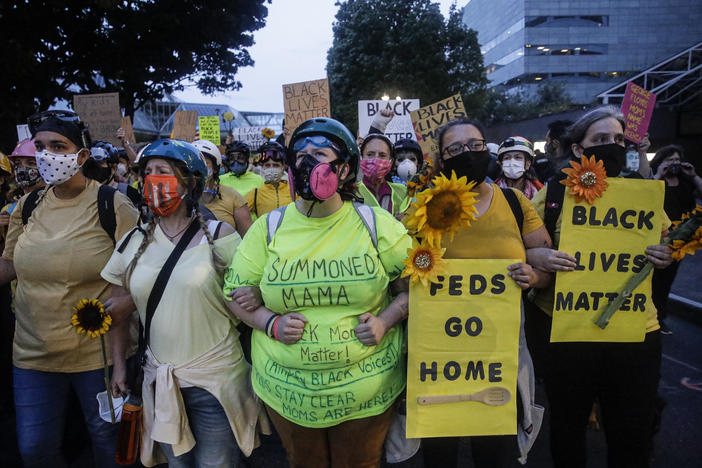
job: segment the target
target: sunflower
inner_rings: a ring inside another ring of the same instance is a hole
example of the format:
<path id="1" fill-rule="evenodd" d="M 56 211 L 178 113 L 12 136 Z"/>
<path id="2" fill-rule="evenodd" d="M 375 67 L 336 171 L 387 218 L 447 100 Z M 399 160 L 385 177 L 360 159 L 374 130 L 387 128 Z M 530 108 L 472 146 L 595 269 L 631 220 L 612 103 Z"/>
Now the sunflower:
<path id="1" fill-rule="evenodd" d="M 476 204 L 475 193 L 471 191 L 476 182 L 467 183 L 466 177 L 457 178 L 455 172 L 453 171 L 449 180 L 443 175 L 439 175 L 432 180 L 433 187 L 425 190 L 418 194 L 412 210 L 405 217 L 408 230 L 427 240 L 428 244 L 434 247 L 440 247 L 443 234 L 449 234 L 452 241 L 454 233 L 463 227 L 469 227 L 471 222 L 476 219 L 477 210 L 474 205 Z"/>
<path id="2" fill-rule="evenodd" d="M 403 271 L 401 277 L 405 277 L 409 276 L 412 283 L 419 281 L 427 288 L 429 282 L 436 282 L 438 274 L 439 275 L 445 272 L 445 261 L 442 257 L 446 249 L 444 248 L 433 248 L 424 241 L 420 244 L 414 239 L 412 248 L 407 249 L 408 258 L 404 260 L 405 269 Z"/>
<path id="3" fill-rule="evenodd" d="M 699 240 L 694 240 L 694 239 L 687 242 L 680 240 L 674 240 L 669 245 L 673 251 L 671 255 L 673 259 L 679 261 L 683 259 L 687 254 L 694 255 L 696 250 L 702 249 L 702 242 Z"/>
<path id="4" fill-rule="evenodd" d="M 112 319 L 109 313 L 105 312 L 103 304 L 98 299 L 81 299 L 73 308 L 74 313 L 71 318 L 71 323 L 76 329 L 77 333 L 82 334 L 86 334 L 91 338 L 96 338 L 106 333 L 109 329 L 112 322 Z"/>
<path id="5" fill-rule="evenodd" d="M 270 139 L 274 137 L 275 135 L 275 131 L 267 127 L 266 127 L 262 129 L 261 133 L 264 138 Z"/>
<path id="6" fill-rule="evenodd" d="M 594 155 L 589 159 L 583 155 L 580 164 L 575 161 L 569 161 L 572 167 L 561 169 L 568 177 L 560 182 L 570 188 L 570 192 L 576 199 L 579 204 L 585 198 L 589 204 L 593 204 L 596 198 L 601 196 L 608 186 L 606 179 L 606 172 L 602 161 L 596 161 Z"/>

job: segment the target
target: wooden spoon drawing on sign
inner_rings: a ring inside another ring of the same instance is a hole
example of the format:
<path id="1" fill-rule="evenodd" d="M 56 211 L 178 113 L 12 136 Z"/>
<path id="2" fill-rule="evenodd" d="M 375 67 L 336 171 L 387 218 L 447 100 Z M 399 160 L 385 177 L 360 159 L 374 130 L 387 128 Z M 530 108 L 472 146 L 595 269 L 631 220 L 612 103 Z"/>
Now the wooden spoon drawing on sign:
<path id="1" fill-rule="evenodd" d="M 469 401 L 479 402 L 487 405 L 496 406 L 506 405 L 511 400 L 511 394 L 509 390 L 503 387 L 490 387 L 472 394 L 433 395 L 429 396 L 419 396 L 417 399 L 419 405 L 428 405 L 450 403 Z"/>

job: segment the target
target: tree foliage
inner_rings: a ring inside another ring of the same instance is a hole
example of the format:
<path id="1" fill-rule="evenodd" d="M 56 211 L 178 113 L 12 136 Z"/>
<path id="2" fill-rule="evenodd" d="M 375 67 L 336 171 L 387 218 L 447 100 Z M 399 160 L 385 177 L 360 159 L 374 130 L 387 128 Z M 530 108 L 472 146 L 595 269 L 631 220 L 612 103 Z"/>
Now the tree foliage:
<path id="1" fill-rule="evenodd" d="M 460 11 L 452 7 L 448 19 L 444 18 L 439 9 L 439 5 L 428 0 L 348 0 L 340 3 L 333 29 L 334 37 L 332 46 L 328 52 L 327 74 L 329 79 L 333 115 L 351 128 L 357 128 L 357 100 L 377 99 L 385 93 L 393 97 L 397 95 L 407 98 L 418 98 L 426 105 L 460 92 L 470 115 L 473 108 L 482 110 L 487 84 L 476 31 L 464 28 Z"/>
<path id="2" fill-rule="evenodd" d="M 567 111 L 573 107 L 572 99 L 567 92 L 565 84 L 558 82 L 549 81 L 538 86 L 532 96 L 528 96 L 523 92 L 516 90 L 504 91 L 493 88 L 488 90 L 483 113 L 480 117 L 489 125 L 498 123 L 519 121 Z"/>
<path id="3" fill-rule="evenodd" d="M 16 139 L 14 125 L 22 122 L 33 112 L 46 108 L 58 99 L 72 100 L 72 94 L 117 91 L 127 114 L 132 115 L 145 102 L 161 98 L 164 94 L 183 89 L 185 83 L 192 80 L 204 94 L 241 88 L 241 84 L 236 78 L 239 68 L 254 65 L 246 48 L 254 44 L 252 33 L 264 26 L 267 13 L 266 0 L 101 0 L 89 2 L 50 0 L 25 0 L 0 3 L 0 28 L 4 36 L 1 56 L 6 69 L 0 76 L 0 117 L 4 147 Z"/>

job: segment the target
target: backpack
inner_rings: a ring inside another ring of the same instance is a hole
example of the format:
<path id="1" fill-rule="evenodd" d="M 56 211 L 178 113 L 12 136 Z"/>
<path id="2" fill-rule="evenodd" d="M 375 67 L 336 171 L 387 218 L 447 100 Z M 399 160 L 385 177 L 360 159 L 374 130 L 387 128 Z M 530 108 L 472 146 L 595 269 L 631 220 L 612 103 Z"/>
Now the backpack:
<path id="1" fill-rule="evenodd" d="M 522 234 L 522 227 L 524 219 L 523 211 L 518 198 L 513 189 L 507 188 L 502 188 L 502 192 L 506 199 L 514 216 L 518 226 L 520 234 Z"/>
<path id="2" fill-rule="evenodd" d="M 374 211 L 371 207 L 354 201 L 352 204 L 355 210 L 361 219 L 370 236 L 374 247 L 379 255 L 378 246 L 378 240 L 376 222 Z M 282 223 L 283 218 L 287 205 L 271 211 L 266 218 L 267 232 L 267 244 L 270 244 L 275 234 Z"/>
<path id="3" fill-rule="evenodd" d="M 107 185 L 102 185 L 99 187 L 97 199 L 99 220 L 102 228 L 108 235 L 112 241 L 113 245 L 116 243 L 115 235 L 116 229 L 116 216 L 114 210 L 114 198 L 116 189 Z M 24 202 L 22 209 L 22 224 L 26 225 L 34 210 L 37 206 L 39 199 L 39 192 L 43 187 L 30 192 Z"/>
<path id="4" fill-rule="evenodd" d="M 547 187 L 544 212 L 544 224 L 555 245 L 555 239 L 554 235 L 556 227 L 556 223 L 561 213 L 565 192 L 565 185 L 560 183 L 561 177 L 552 177 L 547 184 Z"/>

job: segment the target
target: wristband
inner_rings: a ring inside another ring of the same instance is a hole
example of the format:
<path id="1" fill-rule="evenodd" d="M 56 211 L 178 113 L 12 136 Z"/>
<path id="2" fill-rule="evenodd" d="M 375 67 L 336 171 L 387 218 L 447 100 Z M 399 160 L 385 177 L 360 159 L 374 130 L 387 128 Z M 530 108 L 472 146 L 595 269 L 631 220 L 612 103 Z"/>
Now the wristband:
<path id="1" fill-rule="evenodd" d="M 271 325 L 272 323 L 278 315 L 276 314 L 272 314 L 267 321 L 263 331 L 267 334 L 266 335 L 272 338 L 272 330 Z"/>
<path id="2" fill-rule="evenodd" d="M 273 323 L 273 332 L 274 338 L 276 341 L 280 341 L 278 335 L 278 324 L 281 317 L 282 316 L 278 316 Z"/>

